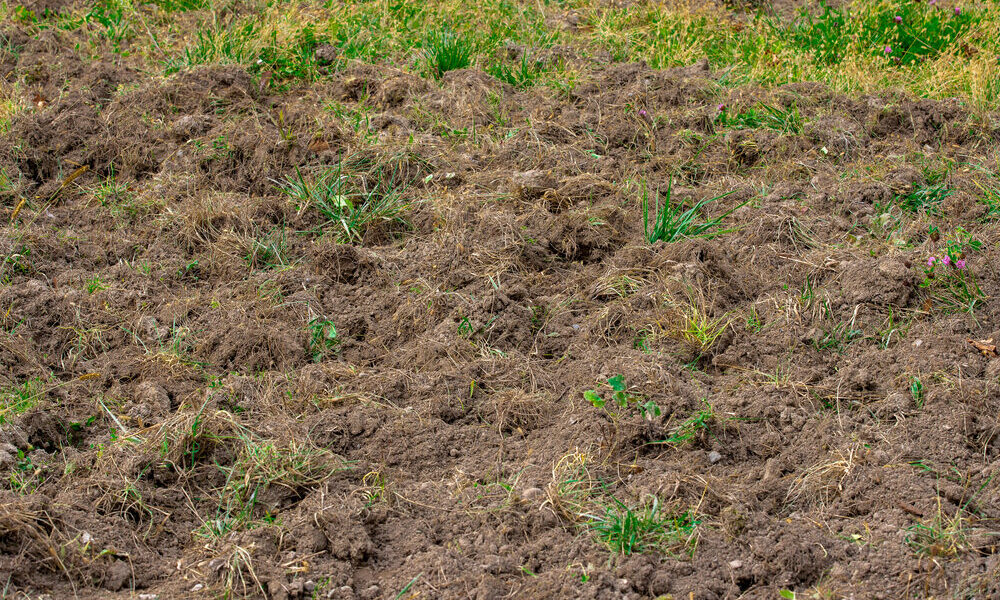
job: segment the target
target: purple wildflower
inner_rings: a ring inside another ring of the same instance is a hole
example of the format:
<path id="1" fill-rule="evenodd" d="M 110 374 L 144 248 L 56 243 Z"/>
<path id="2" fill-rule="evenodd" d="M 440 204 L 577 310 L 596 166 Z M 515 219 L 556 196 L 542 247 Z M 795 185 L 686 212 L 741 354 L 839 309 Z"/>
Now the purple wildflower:
<path id="1" fill-rule="evenodd" d="M 645 117 L 647 116 L 647 111 L 644 109 L 640 109 L 638 113 L 640 116 Z"/>
<path id="2" fill-rule="evenodd" d="M 897 14 L 894 18 L 894 19 L 897 24 L 902 23 L 903 19 L 902 16 L 898 15 Z"/>
<path id="3" fill-rule="evenodd" d="M 936 260 L 937 260 L 935 256 L 930 256 L 928 259 L 927 263 L 928 267 L 933 267 L 934 264 Z"/>
<path id="4" fill-rule="evenodd" d="M 951 262 L 951 257 L 948 255 L 944 255 L 941 260 L 942 263 L 946 266 L 948 266 Z"/>
<path id="5" fill-rule="evenodd" d="M 717 110 L 720 112 L 724 111 L 726 107 L 725 106 L 724 104 L 720 104 L 717 106 Z"/>
<path id="6" fill-rule="evenodd" d="M 959 7 L 955 7 L 954 10 L 954 12 L 955 16 L 959 16 L 961 14 L 961 10 Z"/>
<path id="7" fill-rule="evenodd" d="M 936 0 L 929 0 L 928 4 L 931 6 L 933 6 L 937 4 Z"/>
<path id="8" fill-rule="evenodd" d="M 965 269 L 966 265 L 966 263 L 964 259 L 960 259 L 955 262 L 955 267 L 960 270 Z"/>
<path id="9" fill-rule="evenodd" d="M 891 46 L 887 45 L 886 47 L 885 45 L 884 52 L 886 54 L 890 54 L 892 53 L 892 49 Z"/>

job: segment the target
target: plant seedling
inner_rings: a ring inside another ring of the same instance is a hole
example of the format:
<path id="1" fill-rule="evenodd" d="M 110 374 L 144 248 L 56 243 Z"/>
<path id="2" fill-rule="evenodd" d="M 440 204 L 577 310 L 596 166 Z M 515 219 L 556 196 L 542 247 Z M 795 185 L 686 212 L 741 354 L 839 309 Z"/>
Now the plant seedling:
<path id="1" fill-rule="evenodd" d="M 923 407 L 924 391 L 924 387 L 920 378 L 914 376 L 911 381 L 910 390 L 915 403 L 918 408 Z"/>
<path id="2" fill-rule="evenodd" d="M 339 349 L 340 341 L 334 322 L 330 320 L 317 316 L 310 320 L 308 325 L 308 329 L 310 333 L 309 346 L 313 361 L 318 363 L 329 354 L 335 352 Z"/>
<path id="3" fill-rule="evenodd" d="M 608 379 L 607 384 L 611 389 L 610 397 L 620 410 L 625 410 L 630 404 L 634 405 L 645 419 L 649 420 L 660 415 L 661 411 L 658 405 L 653 400 L 645 400 L 641 397 L 630 395 L 627 390 L 623 375 L 618 374 Z M 596 390 L 586 390 L 583 397 L 594 406 L 598 408 L 606 408 L 607 401 Z"/>

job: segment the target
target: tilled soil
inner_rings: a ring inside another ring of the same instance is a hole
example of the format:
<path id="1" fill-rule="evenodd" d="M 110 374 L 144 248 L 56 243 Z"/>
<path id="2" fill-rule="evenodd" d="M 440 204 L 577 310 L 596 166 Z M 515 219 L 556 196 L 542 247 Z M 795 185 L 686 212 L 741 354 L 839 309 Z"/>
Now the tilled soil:
<path id="1" fill-rule="evenodd" d="M 707 62 L 669 71 L 579 60 L 583 78 L 571 92 L 513 88 L 478 70 L 449 71 L 437 82 L 391 68 L 359 64 L 278 93 L 236 66 L 205 66 L 161 78 L 117 60 L 84 61 L 73 52 L 73 33 L 50 30 L 33 39 L 11 27 L 6 34 L 22 48 L 0 71 L 30 82 L 33 108 L 14 117 L 0 144 L 0 164 L 29 200 L 11 221 L 20 196 L 4 195 L 1 375 L 8 388 L 36 382 L 29 409 L 3 417 L 0 464 L 9 477 L 0 495 L 0 577 L 7 593 L 61 598 L 265 596 L 271 598 L 775 598 L 781 589 L 816 598 L 1000 598 L 1000 359 L 968 341 L 1000 339 L 997 265 L 999 237 L 981 202 L 981 168 L 995 172 L 1000 131 L 957 101 L 917 100 L 895 93 L 850 98 L 818 84 L 728 87 Z M 276 183 L 346 161 L 394 182 L 411 203 L 406 223 L 380 223 L 354 243 L 339 243 L 316 212 L 283 194 Z M 588 524 L 616 499 L 635 508 L 654 498 L 667 510 L 697 514 L 695 538 L 679 552 L 655 548 L 625 556 L 606 547 Z M 927 225 L 947 235 L 960 225 L 984 245 L 967 259 L 986 298 L 971 312 L 942 310 L 921 284 L 927 259 L 944 244 Z M 730 193 L 703 210 L 710 217 L 734 208 L 720 236 L 649 244 L 644 237 L 639 181 L 688 203 Z M 886 203 L 921 186 L 927 171 L 946 164 L 949 194 L 935 212 L 884 216 Z M 758 105 L 798 108 L 803 125 L 798 132 L 721 126 L 716 115 Z M 594 408 L 582 395 L 618 373 L 635 394 L 658 404 L 660 417 Z M 308 323 L 318 315 L 336 324 L 338 346 L 314 362 Z M 702 345 L 682 330 L 698 316 L 723 326 L 715 342 Z M 689 438 L 668 443 L 680 424 L 708 406 L 711 416 Z M 281 236 L 281 264 L 256 259 L 259 241 Z M 254 491 L 235 508 L 223 504 L 240 483 Z M 329 108 L 369 111 L 359 126 Z"/>

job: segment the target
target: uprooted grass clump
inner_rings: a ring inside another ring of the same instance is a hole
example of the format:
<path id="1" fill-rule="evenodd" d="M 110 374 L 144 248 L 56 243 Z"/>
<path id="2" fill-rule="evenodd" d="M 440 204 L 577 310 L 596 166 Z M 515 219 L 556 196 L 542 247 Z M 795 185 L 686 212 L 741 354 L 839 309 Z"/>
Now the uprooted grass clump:
<path id="1" fill-rule="evenodd" d="M 216 465 L 225 477 L 224 484 L 214 492 L 219 500 L 214 515 L 193 533 L 209 539 L 222 539 L 230 532 L 274 523 L 278 516 L 273 506 L 268 504 L 267 493 L 275 489 L 294 494 L 316 486 L 344 466 L 342 461 L 326 450 L 294 441 L 285 446 L 259 440 L 247 431 L 239 436 L 236 459 L 229 466 Z"/>

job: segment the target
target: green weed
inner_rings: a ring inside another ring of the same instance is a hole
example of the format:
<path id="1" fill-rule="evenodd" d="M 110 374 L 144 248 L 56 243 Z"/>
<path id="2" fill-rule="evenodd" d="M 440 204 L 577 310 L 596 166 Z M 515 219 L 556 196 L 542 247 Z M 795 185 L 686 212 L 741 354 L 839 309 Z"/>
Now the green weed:
<path id="1" fill-rule="evenodd" d="M 313 361 L 318 363 L 332 353 L 334 353 L 339 349 L 340 343 L 336 327 L 333 321 L 318 316 L 311 319 L 307 326 L 309 333 L 309 338 L 308 345 Z"/>
<path id="2" fill-rule="evenodd" d="M 913 376 L 911 379 L 910 389 L 911 395 L 917 408 L 922 408 L 924 400 L 924 385 L 919 377 Z"/>
<path id="3" fill-rule="evenodd" d="M 318 35 L 313 26 L 309 24 L 299 27 L 290 27 L 279 17 L 265 22 L 256 17 L 241 24 L 222 25 L 199 31 L 193 44 L 185 48 L 183 52 L 166 60 L 166 70 L 167 74 L 202 64 L 235 64 L 243 66 L 251 74 L 257 76 L 268 75 L 268 85 L 276 86 L 290 80 L 314 80 L 320 75 L 315 56 L 315 47 L 328 39 L 323 35 Z"/>
<path id="4" fill-rule="evenodd" d="M 664 444 L 681 445 L 691 441 L 703 432 L 710 431 L 710 424 L 715 420 L 715 413 L 713 408 L 707 401 L 703 399 L 704 408 L 700 409 L 674 427 L 669 431 L 669 435 L 666 439 L 653 443 L 660 444 Z"/>
<path id="5" fill-rule="evenodd" d="M 147 2 L 156 6 L 169 13 L 178 12 L 186 12 L 196 10 L 201 10 L 207 8 L 211 5 L 210 0 L 146 0 Z"/>
<path id="6" fill-rule="evenodd" d="M 276 228 L 266 235 L 259 235 L 250 241 L 250 248 L 244 259 L 249 269 L 271 269 L 287 267 L 290 263 L 287 254 L 287 240 L 284 228 Z"/>
<path id="7" fill-rule="evenodd" d="M 343 243 L 364 242 L 368 231 L 381 225 L 407 225 L 403 214 L 410 206 L 403 196 L 406 187 L 398 183 L 393 175 L 377 171 L 372 178 L 348 175 L 342 164 L 337 167 L 323 171 L 308 179 L 296 168 L 296 178 L 286 180 L 278 184 L 281 191 L 297 202 L 299 210 L 313 209 L 326 219 L 323 228 L 332 228 L 337 239 Z"/>
<path id="8" fill-rule="evenodd" d="M 820 329 L 819 336 L 813 340 L 813 346 L 818 350 L 829 350 L 842 353 L 850 343 L 856 340 L 862 335 L 862 330 L 854 329 L 852 323 L 846 321 L 834 323 L 827 327 Z"/>
<path id="9" fill-rule="evenodd" d="M 695 293 L 688 289 L 688 302 L 680 303 L 677 309 L 680 314 L 677 322 L 675 335 L 695 352 L 701 355 L 710 350 L 734 320 L 731 314 L 727 313 L 715 318 L 710 317 L 706 311 L 704 298 L 700 296 L 696 298 Z"/>
<path id="10" fill-rule="evenodd" d="M 898 198 L 898 204 L 904 209 L 914 213 L 922 211 L 930 213 L 936 213 L 939 204 L 954 192 L 944 184 L 920 186 L 905 195 Z"/>
<path id="11" fill-rule="evenodd" d="M 1000 172 L 995 173 L 990 171 L 979 165 L 971 165 L 975 170 L 986 175 L 985 182 L 977 179 L 975 183 L 983 195 L 979 198 L 987 210 L 981 218 L 982 221 L 989 222 L 1000 219 Z"/>
<path id="12" fill-rule="evenodd" d="M 363 101 L 359 101 L 356 106 L 349 106 L 333 101 L 325 107 L 329 110 L 341 120 L 348 124 L 355 133 L 367 144 L 375 144 L 378 140 L 378 132 L 372 128 L 371 119 L 375 111 L 373 107 L 366 105 Z"/>
<path id="13" fill-rule="evenodd" d="M 731 112 L 723 105 L 714 120 L 715 124 L 725 127 L 736 129 L 752 129 L 767 128 L 788 133 L 797 134 L 801 132 L 803 124 L 803 120 L 796 105 L 792 104 L 789 108 L 783 108 L 759 102 L 756 106 L 740 112 Z"/>
<path id="14" fill-rule="evenodd" d="M 894 0 L 878 4 L 854 17 L 855 30 L 873 53 L 882 55 L 894 63 L 903 66 L 913 65 L 937 56 L 958 44 L 981 18 L 981 14 L 974 10 L 947 9 L 933 5 L 928 2 L 910 2 L 903 0 Z"/>
<path id="15" fill-rule="evenodd" d="M 702 58 L 724 70 L 723 85 L 735 85 L 750 81 L 765 85 L 783 84 L 792 81 L 821 81 L 844 91 L 871 90 L 902 86 L 921 96 L 965 95 L 978 107 L 994 106 L 999 99 L 995 56 L 999 47 L 993 33 L 1000 15 L 991 3 L 962 6 L 958 14 L 948 7 L 907 0 L 874 0 L 848 4 L 846 8 L 803 8 L 799 19 L 789 20 L 770 16 L 763 10 L 734 26 L 725 12 L 686 3 L 650 3 L 620 11 L 584 9 L 595 42 L 611 53 L 615 61 L 643 60 L 655 69 L 691 64 Z"/>
<path id="16" fill-rule="evenodd" d="M 982 247 L 982 243 L 962 228 L 958 226 L 953 235 L 953 239 L 946 240 L 944 253 L 939 256 L 933 255 L 929 257 L 920 287 L 928 291 L 929 308 L 937 308 L 947 312 L 963 311 L 971 313 L 985 298 L 972 267 L 968 262 L 969 258 Z"/>
<path id="17" fill-rule="evenodd" d="M 99 275 L 95 275 L 88 279 L 85 286 L 88 293 L 93 294 L 99 291 L 107 289 L 107 287 L 102 281 Z"/>
<path id="18" fill-rule="evenodd" d="M 23 274 L 29 274 L 32 269 L 30 260 L 31 250 L 26 246 L 22 245 L 20 248 L 5 255 L 0 255 L 0 283 L 5 285 L 10 283 L 16 275 Z"/>
<path id="19" fill-rule="evenodd" d="M 849 321 L 835 321 L 834 312 L 828 299 L 822 302 L 823 322 L 819 328 L 818 336 L 812 340 L 812 346 L 818 350 L 829 350 L 840 353 L 844 352 L 851 343 L 863 337 L 863 332 L 857 325 L 857 309 Z"/>
<path id="20" fill-rule="evenodd" d="M 39 477 L 41 471 L 32 461 L 30 456 L 20 449 L 17 449 L 16 458 L 8 474 L 7 479 L 8 486 L 11 491 L 22 494 L 29 494 L 37 488 L 40 482 Z M 2 418 L 0 418 L 0 423 L 2 423 Z"/>
<path id="21" fill-rule="evenodd" d="M 745 320 L 745 329 L 749 332 L 754 333 L 758 333 L 763 330 L 764 325 L 763 320 L 757 311 L 756 306 L 752 306 Z"/>
<path id="22" fill-rule="evenodd" d="M 671 556 L 692 555 L 697 541 L 697 530 L 701 522 L 692 511 L 663 511 L 658 498 L 654 496 L 642 506 L 633 509 L 612 496 L 613 504 L 605 507 L 602 515 L 589 515 L 588 527 L 612 552 L 625 556 L 637 553 L 654 552 Z"/>
<path id="23" fill-rule="evenodd" d="M 106 38 L 112 44 L 113 52 L 122 53 L 122 44 L 130 39 L 134 34 L 128 14 L 132 9 L 131 4 L 126 1 L 112 0 L 105 0 L 91 4 L 90 11 L 83 17 L 86 23 L 95 23 L 103 27 L 102 37 Z"/>
<path id="24" fill-rule="evenodd" d="M 280 486 L 294 491 L 317 485 L 329 477 L 337 470 L 343 467 L 343 463 L 329 451 L 293 441 L 284 447 L 259 441 L 247 431 L 240 429 L 238 433 L 238 455 L 230 466 L 216 465 L 225 475 L 225 483 L 215 493 L 220 502 L 214 518 L 207 521 L 195 531 L 195 535 L 211 539 L 219 539 L 231 531 L 250 529 L 275 522 L 276 516 L 260 504 L 260 497 L 271 487 Z"/>
<path id="25" fill-rule="evenodd" d="M 112 167 L 109 173 L 99 185 L 93 191 L 94 198 L 104 207 L 108 208 L 111 215 L 114 219 L 125 218 L 133 218 L 149 211 L 155 206 L 155 202 L 138 202 L 132 186 L 117 179 Z"/>
<path id="26" fill-rule="evenodd" d="M 969 537 L 974 529 L 962 508 L 957 509 L 954 515 L 946 515 L 940 507 L 928 521 L 919 523 L 907 528 L 906 542 L 916 553 L 933 557 L 953 557 L 971 549 Z"/>
<path id="27" fill-rule="evenodd" d="M 747 202 L 745 202 L 714 218 L 704 221 L 698 221 L 701 209 L 716 201 L 729 196 L 731 192 L 700 201 L 686 210 L 680 205 L 676 205 L 671 203 L 672 181 L 667 188 L 662 207 L 659 206 L 659 192 L 654 193 L 653 204 L 658 208 L 658 213 L 654 215 L 652 229 L 650 225 L 649 190 L 643 183 L 641 202 L 645 236 L 649 243 L 663 242 L 668 243 L 687 238 L 710 238 L 734 231 L 734 229 L 722 229 L 723 220 Z"/>
<path id="28" fill-rule="evenodd" d="M 812 56 L 815 62 L 826 65 L 835 65 L 840 63 L 848 49 L 849 34 L 847 28 L 848 18 L 844 11 L 821 1 L 822 12 L 816 15 L 810 10 L 803 9 L 796 20 L 784 27 L 776 21 L 767 21 L 775 35 L 787 35 L 792 42 Z"/>
<path id="29" fill-rule="evenodd" d="M 0 388 L 0 425 L 7 423 L 13 416 L 25 413 L 39 402 L 45 392 L 45 381 L 39 378 L 31 378 L 20 384 L 10 385 Z"/>
<path id="30" fill-rule="evenodd" d="M 889 314 L 879 330 L 877 330 L 874 339 L 882 350 L 889 348 L 895 338 L 897 342 L 906 336 L 909 326 L 909 322 L 904 324 L 896 321 L 895 311 L 890 309 Z"/>
<path id="31" fill-rule="evenodd" d="M 204 364 L 193 360 L 190 355 L 194 348 L 193 334 L 190 328 L 178 324 L 175 320 L 170 326 L 164 340 L 160 341 L 155 355 L 169 362 L 175 362 L 191 366 L 204 366 Z"/>
<path id="32" fill-rule="evenodd" d="M 661 414 L 661 409 L 653 400 L 647 400 L 640 396 L 629 394 L 622 375 L 615 375 L 607 380 L 607 386 L 611 389 L 610 397 L 620 411 L 625 411 L 631 404 L 645 419 L 651 419 Z M 605 399 L 596 390 L 586 390 L 583 397 L 595 407 L 607 409 Z"/>
<path id="33" fill-rule="evenodd" d="M 491 62 L 487 65 L 485 70 L 498 80 L 517 88 L 523 88 L 532 87 L 545 72 L 545 66 L 543 61 L 531 59 L 526 51 L 520 59 L 512 64 L 502 61 Z"/>

